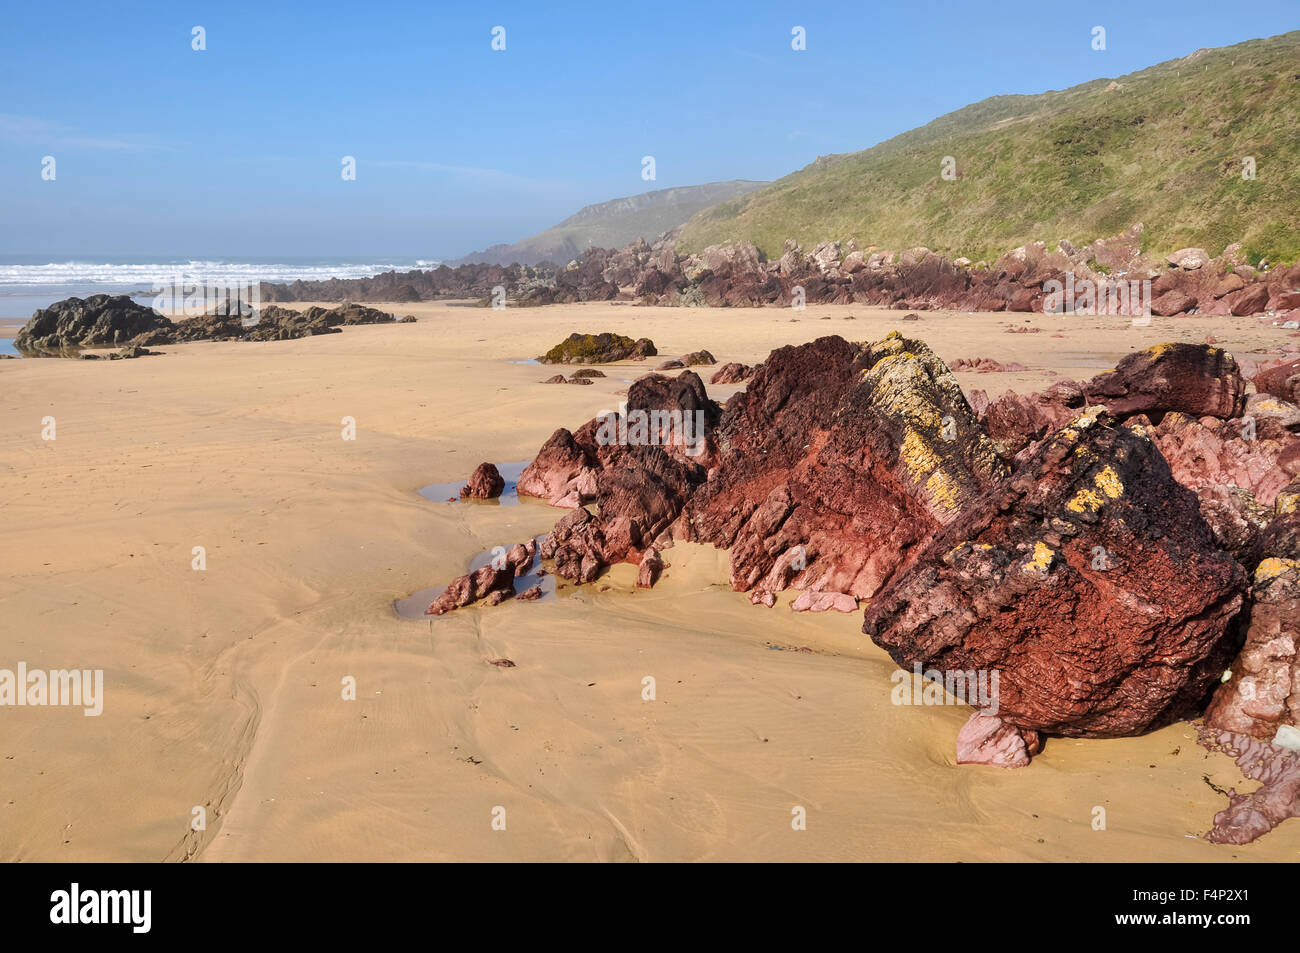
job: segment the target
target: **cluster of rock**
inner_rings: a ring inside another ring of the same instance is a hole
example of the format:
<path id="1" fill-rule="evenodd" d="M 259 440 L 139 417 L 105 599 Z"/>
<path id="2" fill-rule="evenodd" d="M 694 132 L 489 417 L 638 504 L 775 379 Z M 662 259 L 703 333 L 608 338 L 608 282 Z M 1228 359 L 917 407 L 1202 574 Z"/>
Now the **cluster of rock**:
<path id="1" fill-rule="evenodd" d="M 15 337 L 15 348 L 30 353 L 73 353 L 80 349 L 113 346 L 142 348 L 201 340 L 236 340 L 259 341 L 291 339 L 338 332 L 342 326 L 396 322 L 392 314 L 351 302 L 329 310 L 315 305 L 302 312 L 271 305 L 254 312 L 246 308 L 232 307 L 174 322 L 127 296 L 95 295 L 85 299 L 69 298 L 37 311 Z"/>
<path id="2" fill-rule="evenodd" d="M 515 579 L 526 574 L 532 565 L 538 546 L 533 539 L 513 545 L 490 563 L 453 580 L 426 610 L 426 614 L 437 615 L 483 600 L 489 605 L 497 605 L 512 597 L 524 601 L 533 601 L 541 597 L 540 585 L 516 594 Z"/>
<path id="3" fill-rule="evenodd" d="M 614 563 L 633 563 L 646 586 L 662 571 L 662 551 L 681 539 L 729 549 L 731 586 L 770 607 L 784 590 L 797 590 L 794 609 L 852 611 L 865 600 L 863 630 L 905 670 L 923 670 L 927 679 L 995 671 L 1000 677 L 996 707 L 978 711 L 959 737 L 959 760 L 1012 766 L 1027 763 L 1047 735 L 1110 737 L 1140 733 L 1208 709 L 1207 727 L 1270 746 L 1288 743 L 1300 712 L 1300 408 L 1270 394 L 1251 394 L 1232 355 L 1210 345 L 1162 345 L 1129 356 L 1113 370 L 1085 382 L 1062 381 L 1040 394 L 966 398 L 948 366 L 923 343 L 894 332 L 881 341 L 856 345 L 834 336 L 774 351 L 724 407 L 710 399 L 698 374 L 646 375 L 629 387 L 625 415 L 652 421 L 639 440 L 613 444 L 599 437 L 608 417 L 554 432 L 519 479 L 518 491 L 570 509 L 538 547 L 560 577 L 586 584 Z M 1234 805 L 1224 838 L 1276 822 L 1286 787 Z M 688 416 L 702 421 L 701 438 L 691 447 L 666 422 Z"/>
<path id="4" fill-rule="evenodd" d="M 487 305 L 501 287 L 515 305 L 528 305 L 615 300 L 665 306 L 738 306 L 789 305 L 799 298 L 807 304 L 859 304 L 899 309 L 1040 312 L 1054 307 L 1049 281 L 1075 289 L 1090 281 L 1095 288 L 1118 282 L 1151 281 L 1152 314 L 1167 316 L 1180 314 L 1243 315 L 1272 312 L 1294 318 L 1300 314 L 1300 265 L 1263 271 L 1249 264 L 1240 244 L 1230 244 L 1215 258 L 1202 249 L 1186 248 L 1162 258 L 1143 252 L 1140 223 L 1123 234 L 1078 247 L 1062 239 L 1053 250 L 1041 242 L 1018 247 L 994 261 L 973 263 L 964 257 L 950 259 L 923 246 L 895 252 L 856 242 L 821 242 L 809 252 L 788 240 L 779 258 L 771 260 L 750 243 L 710 246 L 690 255 L 679 252 L 670 234 L 652 245 L 640 239 L 620 249 L 588 248 L 581 257 L 562 266 L 544 264 L 535 268 L 471 265 L 371 278 L 263 287 L 263 300 L 407 300 L 473 296 Z"/>
<path id="5" fill-rule="evenodd" d="M 434 269 L 399 272 L 393 271 L 366 278 L 298 281 L 285 284 L 261 283 L 259 293 L 263 302 L 328 301 L 414 302 L 424 300 L 455 299 L 490 299 L 497 287 L 509 288 L 512 295 L 525 296 L 535 287 L 554 287 L 557 266 L 544 262 L 540 266 L 469 264 L 452 267 L 442 265 Z"/>

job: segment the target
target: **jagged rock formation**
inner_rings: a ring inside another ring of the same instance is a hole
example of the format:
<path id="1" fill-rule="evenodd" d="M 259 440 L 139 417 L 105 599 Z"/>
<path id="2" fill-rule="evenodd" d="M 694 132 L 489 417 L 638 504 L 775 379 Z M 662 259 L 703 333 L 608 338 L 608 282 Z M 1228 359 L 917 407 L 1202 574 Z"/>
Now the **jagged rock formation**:
<path id="1" fill-rule="evenodd" d="M 69 298 L 37 311 L 15 336 L 14 345 L 17 350 L 35 353 L 45 351 L 50 352 L 87 347 L 125 346 L 129 343 L 163 343 L 138 340 L 154 332 L 169 328 L 171 324 L 167 319 L 150 308 L 136 303 L 130 297 L 101 294 L 82 299 Z"/>
<path id="2" fill-rule="evenodd" d="M 537 267 L 468 265 L 362 279 L 262 286 L 262 300 L 394 300 L 475 298 L 488 305 L 499 287 L 513 306 L 619 300 L 649 305 L 743 307 L 852 303 L 914 311 L 940 309 L 975 311 L 1143 313 L 1142 281 L 1150 281 L 1150 306 L 1154 314 L 1300 314 L 1300 265 L 1260 271 L 1247 264 L 1240 245 L 1229 245 L 1221 254 L 1192 269 L 1145 255 L 1141 249 L 1142 226 L 1138 225 L 1125 234 L 1077 249 L 1067 241 L 1050 251 L 1042 241 L 1014 249 L 991 263 L 946 258 L 923 247 L 900 251 L 858 249 L 855 242 L 823 242 L 807 253 L 790 241 L 779 259 L 769 260 L 752 244 L 715 245 L 684 255 L 668 237 L 652 245 L 640 239 L 620 249 L 589 248 L 567 265 Z"/>

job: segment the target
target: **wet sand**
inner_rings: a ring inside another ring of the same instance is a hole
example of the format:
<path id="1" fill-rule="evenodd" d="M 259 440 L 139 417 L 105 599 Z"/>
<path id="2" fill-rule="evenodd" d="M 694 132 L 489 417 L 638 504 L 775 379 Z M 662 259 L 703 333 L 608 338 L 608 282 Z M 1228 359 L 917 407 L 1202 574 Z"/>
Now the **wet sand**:
<path id="1" fill-rule="evenodd" d="M 1027 770 L 954 765 L 954 739 L 968 708 L 893 706 L 890 659 L 859 632 L 861 614 L 791 614 L 788 594 L 770 611 L 728 590 L 725 554 L 694 545 L 667 550 L 668 571 L 653 592 L 635 591 L 633 566 L 539 604 L 511 603 L 415 621 L 398 618 L 393 601 L 457 576 L 477 553 L 547 531 L 562 513 L 541 505 L 489 506 L 432 503 L 419 488 L 465 479 L 478 463 L 527 460 L 552 431 L 616 407 L 626 382 L 657 363 L 618 365 L 589 387 L 539 384 L 555 370 L 510 361 L 534 357 L 573 331 L 614 331 L 653 338 L 664 358 L 706 347 L 721 361 L 759 362 L 772 348 L 832 333 L 866 341 L 896 328 L 927 341 L 943 358 L 986 357 L 1028 365 L 1017 374 L 958 374 L 964 387 L 1041 389 L 1058 374 L 1083 378 L 1148 344 L 1213 336 L 1234 354 L 1264 353 L 1298 337 L 1252 318 L 1159 320 L 1137 329 L 1127 319 L 922 313 L 919 322 L 865 307 L 741 310 L 648 309 L 606 304 L 495 311 L 431 304 L 399 304 L 418 324 L 346 328 L 341 334 L 284 342 L 162 346 L 165 356 L 128 361 L 0 360 L 0 490 L 6 503 L 0 550 L 0 667 L 104 668 L 106 700 L 98 719 L 64 707 L 4 709 L 0 854 L 6 860 L 589 860 L 1297 860 L 1300 824 L 1288 823 L 1251 846 L 1222 848 L 1197 839 L 1226 800 L 1206 783 L 1249 789 L 1228 759 L 1199 749 L 1187 725 L 1114 742 L 1054 739 Z M 57 440 L 40 439 L 44 416 L 56 417 Z M 206 830 L 190 830 L 195 806 L 207 808 Z M 206 571 L 192 570 L 193 547 L 206 546 Z M 791 830 L 794 808 L 806 808 L 807 830 Z M 343 417 L 356 418 L 356 440 L 342 440 Z M 344 678 L 356 678 L 356 700 L 342 699 Z M 1106 831 L 1092 829 L 1097 806 L 1106 808 Z M 494 808 L 505 808 L 506 830 L 493 830 Z M 645 677 L 655 679 L 655 701 L 642 700 Z M 1040 334 L 1004 334 L 1013 326 L 1041 326 Z"/>

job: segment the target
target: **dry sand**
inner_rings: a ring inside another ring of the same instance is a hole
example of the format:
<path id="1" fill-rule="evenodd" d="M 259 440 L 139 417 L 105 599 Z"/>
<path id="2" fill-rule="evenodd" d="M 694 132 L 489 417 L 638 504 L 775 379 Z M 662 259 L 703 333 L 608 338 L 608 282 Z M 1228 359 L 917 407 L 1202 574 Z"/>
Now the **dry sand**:
<path id="1" fill-rule="evenodd" d="M 648 364 L 616 365 L 590 388 L 538 384 L 554 370 L 508 362 L 536 355 L 576 329 L 651 336 L 665 357 L 706 347 L 722 361 L 758 362 L 774 347 L 834 333 L 865 341 L 896 327 L 927 340 L 944 358 L 987 357 L 1029 365 L 1026 374 L 959 375 L 965 387 L 1039 389 L 1053 371 L 1082 378 L 1151 343 L 1215 336 L 1240 355 L 1273 349 L 1293 337 L 1253 319 L 1159 319 L 1139 330 L 1125 319 L 928 313 L 904 325 L 898 312 L 814 305 L 806 311 L 649 309 L 603 304 L 500 311 L 401 303 L 419 324 L 349 328 L 336 335 L 276 343 L 201 343 L 161 348 L 166 356 L 129 361 L 0 360 L 0 484 L 5 502 L 0 551 L 0 667 L 104 668 L 107 697 L 101 718 L 64 708 L 0 709 L 0 857 L 9 860 L 770 860 L 1294 860 L 1300 857 L 1300 823 L 1289 823 L 1249 847 L 1217 847 L 1197 838 L 1225 802 L 1206 782 L 1244 787 L 1229 759 L 1199 749 L 1187 724 L 1114 742 L 1054 739 L 1027 770 L 954 765 L 954 739 L 968 708 L 893 706 L 890 659 L 859 633 L 861 616 L 757 608 L 726 586 L 726 554 L 691 545 L 668 550 L 669 571 L 653 592 L 634 591 L 631 566 L 549 603 L 465 609 L 433 621 L 397 619 L 392 600 L 458 575 L 477 552 L 547 530 L 561 513 L 537 503 L 513 507 L 432 504 L 416 492 L 424 484 L 465 478 L 477 463 L 527 460 L 558 425 L 574 427 L 606 408 Z M 194 807 L 207 807 L 207 830 L 190 831 Z M 206 546 L 207 570 L 191 569 L 193 546 Z M 341 440 L 342 417 L 356 418 L 357 440 Z M 56 417 L 57 440 L 40 439 L 44 416 Z M 643 677 L 656 679 L 656 701 L 642 701 Z M 792 830 L 792 810 L 806 808 L 807 830 Z M 342 700 L 344 677 L 356 678 L 357 700 Z M 1106 808 L 1107 830 L 1092 830 L 1095 807 Z M 1046 329 L 1040 334 L 1003 334 L 1022 324 Z M 505 808 L 506 830 L 492 829 L 496 807 Z"/>

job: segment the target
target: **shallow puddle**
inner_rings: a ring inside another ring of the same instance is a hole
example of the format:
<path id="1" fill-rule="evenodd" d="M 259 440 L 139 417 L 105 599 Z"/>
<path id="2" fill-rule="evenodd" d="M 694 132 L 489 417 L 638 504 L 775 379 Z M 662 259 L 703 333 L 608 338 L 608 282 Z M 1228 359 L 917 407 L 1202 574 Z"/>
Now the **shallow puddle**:
<path id="1" fill-rule="evenodd" d="M 467 502 L 482 505 L 520 505 L 520 498 L 517 492 L 518 481 L 523 471 L 531 461 L 496 464 L 498 471 L 506 483 L 501 495 L 495 499 L 460 498 L 460 490 L 467 485 L 467 481 L 463 480 L 454 482 L 430 484 L 419 490 L 420 495 L 434 502 Z"/>

